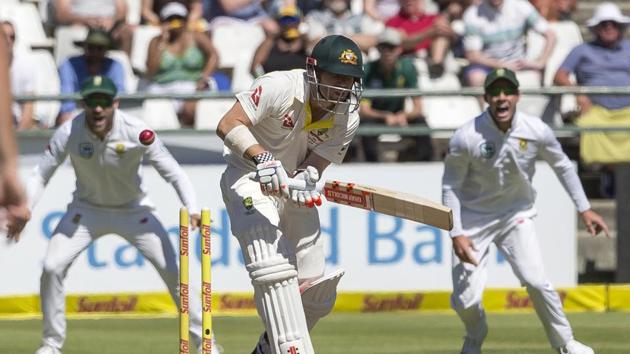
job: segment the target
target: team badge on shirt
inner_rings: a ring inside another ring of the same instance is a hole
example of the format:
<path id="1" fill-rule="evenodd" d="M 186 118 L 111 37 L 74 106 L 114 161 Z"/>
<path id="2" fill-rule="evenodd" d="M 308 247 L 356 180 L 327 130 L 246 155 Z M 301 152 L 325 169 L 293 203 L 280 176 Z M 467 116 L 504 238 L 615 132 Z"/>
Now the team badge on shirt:
<path id="1" fill-rule="evenodd" d="M 480 146 L 480 153 L 483 158 L 489 159 L 493 157 L 496 151 L 496 148 L 494 142 L 488 141 L 484 141 Z"/>
<path id="2" fill-rule="evenodd" d="M 115 144 L 115 151 L 118 155 L 122 155 L 126 150 L 124 143 L 120 142 L 119 142 Z"/>
<path id="3" fill-rule="evenodd" d="M 94 147 L 92 143 L 80 143 L 79 146 L 79 155 L 84 158 L 88 159 L 92 157 L 94 153 Z"/>
<path id="4" fill-rule="evenodd" d="M 357 65 L 358 63 L 358 58 L 356 54 L 350 49 L 345 49 L 341 54 L 339 58 L 340 62 L 344 64 L 348 64 Z"/>
<path id="5" fill-rule="evenodd" d="M 528 144 L 527 140 L 523 139 L 519 139 L 519 148 L 521 152 L 523 152 L 527 150 Z"/>

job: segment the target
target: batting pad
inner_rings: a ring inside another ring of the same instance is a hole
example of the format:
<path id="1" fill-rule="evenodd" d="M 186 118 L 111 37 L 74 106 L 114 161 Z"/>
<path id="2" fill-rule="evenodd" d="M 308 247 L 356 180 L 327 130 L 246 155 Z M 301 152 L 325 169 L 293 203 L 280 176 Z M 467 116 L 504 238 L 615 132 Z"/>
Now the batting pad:
<path id="1" fill-rule="evenodd" d="M 308 330 L 311 331 L 319 319 L 329 314 L 333 308 L 335 303 L 337 294 L 336 289 L 341 277 L 346 273 L 342 268 L 332 273 L 323 276 L 309 283 L 302 290 L 302 299 Z"/>
<path id="2" fill-rule="evenodd" d="M 254 296 L 259 313 L 264 321 L 270 344 L 273 354 L 299 353 L 304 354 L 315 354 L 312 346 L 308 332 L 298 285 L 297 270 L 285 257 L 275 252 L 274 245 L 267 242 L 263 239 L 251 238 L 248 250 L 255 252 L 249 256 L 254 261 L 246 266 L 255 290 Z"/>

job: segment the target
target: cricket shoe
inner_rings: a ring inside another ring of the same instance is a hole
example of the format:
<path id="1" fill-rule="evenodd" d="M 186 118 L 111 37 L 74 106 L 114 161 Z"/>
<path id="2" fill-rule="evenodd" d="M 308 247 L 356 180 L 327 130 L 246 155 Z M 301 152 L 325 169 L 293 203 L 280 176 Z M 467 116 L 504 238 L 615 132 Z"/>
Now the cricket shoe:
<path id="1" fill-rule="evenodd" d="M 271 351 L 267 334 L 265 331 L 260 337 L 258 342 L 251 354 L 271 354 Z"/>
<path id="2" fill-rule="evenodd" d="M 559 354 L 594 354 L 594 350 L 591 348 L 575 340 L 572 340 L 568 342 L 568 343 L 561 347 L 557 349 Z"/>
<path id="3" fill-rule="evenodd" d="M 464 337 L 464 343 L 461 350 L 461 354 L 480 354 L 482 353 L 481 349 L 482 343 L 483 342 L 476 339 L 471 338 L 467 337 Z"/>
<path id="4" fill-rule="evenodd" d="M 36 354 L 61 354 L 61 351 L 51 346 L 46 345 L 42 345 L 35 353 Z"/>

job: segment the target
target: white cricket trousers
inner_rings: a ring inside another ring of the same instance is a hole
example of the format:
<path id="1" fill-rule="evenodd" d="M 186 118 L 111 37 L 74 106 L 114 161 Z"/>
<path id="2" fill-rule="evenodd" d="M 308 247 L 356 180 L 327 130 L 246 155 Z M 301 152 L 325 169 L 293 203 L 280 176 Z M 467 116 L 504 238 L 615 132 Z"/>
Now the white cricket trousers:
<path id="1" fill-rule="evenodd" d="M 155 214 L 146 208 L 138 208 L 134 210 L 88 209 L 71 204 L 56 228 L 49 243 L 44 261 L 40 287 L 41 308 L 43 315 L 43 344 L 62 349 L 66 335 L 65 298 L 64 280 L 69 268 L 77 257 L 96 239 L 107 234 L 117 234 L 124 238 L 138 249 L 145 258 L 151 262 L 167 286 L 171 296 L 179 307 L 179 293 L 178 270 L 175 251 L 171 243 L 167 232 Z M 190 337 L 199 344 L 201 329 L 201 305 L 199 296 L 190 296 Z"/>
<path id="2" fill-rule="evenodd" d="M 482 305 L 482 297 L 487 278 L 487 268 L 490 243 L 494 243 L 499 251 L 503 254 L 511 266 L 513 271 L 527 291 L 539 318 L 543 325 L 549 341 L 552 347 L 556 348 L 565 344 L 573 338 L 571 327 L 563 311 L 561 301 L 557 293 L 549 282 L 544 272 L 542 258 L 532 218 L 513 218 L 508 222 L 503 222 L 468 236 L 477 250 L 476 256 L 479 263 L 477 267 L 467 263 L 462 263 L 453 252 L 453 265 L 452 269 L 453 293 L 451 297 L 451 305 L 465 324 L 468 338 L 482 342 L 487 332 L 487 325 L 484 311 Z"/>

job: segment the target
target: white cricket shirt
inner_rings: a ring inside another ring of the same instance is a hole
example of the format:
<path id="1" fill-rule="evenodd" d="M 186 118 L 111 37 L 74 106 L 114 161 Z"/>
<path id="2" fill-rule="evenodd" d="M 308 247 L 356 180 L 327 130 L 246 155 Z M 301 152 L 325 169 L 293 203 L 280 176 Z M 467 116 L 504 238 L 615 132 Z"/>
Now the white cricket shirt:
<path id="1" fill-rule="evenodd" d="M 253 126 L 250 130 L 259 143 L 277 159 L 281 161 L 286 171 L 294 171 L 312 151 L 333 163 L 341 163 L 359 124 L 358 112 L 339 114 L 330 114 L 317 122 L 311 123 L 311 115 L 308 103 L 309 85 L 306 80 L 306 71 L 301 69 L 272 72 L 257 79 L 249 90 L 241 92 L 236 95 Z M 235 154 L 225 147 L 224 156 L 229 164 L 244 170 L 254 170 L 255 166 L 253 162 Z"/>
<path id="2" fill-rule="evenodd" d="M 579 180 L 575 167 L 563 151 L 553 132 L 541 119 L 517 111 L 513 119 L 511 127 L 505 134 L 498 128 L 487 110 L 458 129 L 450 140 L 449 152 L 445 160 L 442 191 L 443 203 L 453 209 L 454 223 L 451 236 L 473 233 L 484 226 L 496 220 L 519 213 L 525 216 L 534 216 L 536 212 L 534 208 L 536 193 L 532 185 L 536 159 L 540 156 L 549 163 L 580 212 L 588 210 L 590 206 Z"/>
<path id="3" fill-rule="evenodd" d="M 196 199 L 192 185 L 187 176 L 157 136 L 152 144 L 145 146 L 139 140 L 140 133 L 150 128 L 142 121 L 116 109 L 112 129 L 102 141 L 87 128 L 85 116 L 83 112 L 57 129 L 28 182 L 27 187 L 30 203 L 32 208 L 55 171 L 68 155 L 76 175 L 76 188 L 72 202 L 86 207 L 99 208 L 131 209 L 138 207 L 154 207 L 147 196 L 147 190 L 142 178 L 142 161 L 145 156 L 163 178 L 174 186 L 183 204 L 193 211 L 197 211 Z"/>

